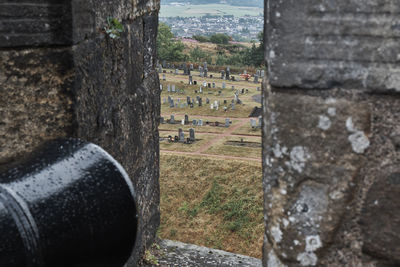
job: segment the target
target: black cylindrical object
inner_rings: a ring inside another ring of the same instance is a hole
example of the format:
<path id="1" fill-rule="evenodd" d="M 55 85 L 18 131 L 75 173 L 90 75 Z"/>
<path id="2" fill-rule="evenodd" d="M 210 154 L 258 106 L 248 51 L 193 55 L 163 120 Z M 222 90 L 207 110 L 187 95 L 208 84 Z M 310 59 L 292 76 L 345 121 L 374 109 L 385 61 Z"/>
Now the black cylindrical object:
<path id="1" fill-rule="evenodd" d="M 11 267 L 97 266 L 123 266 L 128 259 L 135 244 L 138 222 L 134 188 L 127 174 L 119 163 L 97 145 L 73 139 L 63 139 L 49 142 L 33 153 L 27 159 L 0 175 L 0 266 Z"/>

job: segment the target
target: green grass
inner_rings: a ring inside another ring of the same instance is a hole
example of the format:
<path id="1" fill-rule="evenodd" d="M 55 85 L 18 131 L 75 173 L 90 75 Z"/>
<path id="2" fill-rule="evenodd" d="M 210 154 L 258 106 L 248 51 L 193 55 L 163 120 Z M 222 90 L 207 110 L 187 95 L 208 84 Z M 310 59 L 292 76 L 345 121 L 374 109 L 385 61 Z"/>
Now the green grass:
<path id="1" fill-rule="evenodd" d="M 246 15 L 257 16 L 263 13 L 263 9 L 256 7 L 237 6 L 233 6 L 222 4 L 214 4 L 194 5 L 186 4 L 182 6 L 161 5 L 160 17 L 174 17 L 178 16 L 183 17 L 198 17 L 203 16 L 208 14 L 213 15 L 220 15 L 218 16 L 227 15 L 233 15 L 237 17 L 242 17 Z"/>
<path id="2" fill-rule="evenodd" d="M 263 209 L 262 172 L 261 163 L 253 162 L 234 161 L 186 156 L 161 154 L 160 162 L 161 218 L 160 234 L 161 238 L 177 240 L 183 242 L 206 246 L 255 257 L 261 258 L 261 249 L 263 238 Z"/>

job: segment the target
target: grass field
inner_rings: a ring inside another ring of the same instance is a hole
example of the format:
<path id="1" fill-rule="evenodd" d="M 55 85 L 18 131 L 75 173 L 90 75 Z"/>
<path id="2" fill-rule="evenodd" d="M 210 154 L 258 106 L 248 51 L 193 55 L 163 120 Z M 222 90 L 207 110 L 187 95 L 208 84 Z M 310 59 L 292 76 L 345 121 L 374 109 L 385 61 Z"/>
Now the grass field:
<path id="1" fill-rule="evenodd" d="M 262 189 L 261 174 L 261 163 L 253 162 L 230 161 L 215 159 L 201 158 L 189 156 L 171 155 L 162 154 L 160 163 L 161 215 L 161 226 L 159 230 L 159 237 L 221 249 L 227 251 L 261 258 L 261 249 L 263 237 Z"/>
<path id="2" fill-rule="evenodd" d="M 257 158 L 261 157 L 261 147 L 251 147 L 227 145 L 224 143 L 227 141 L 240 141 L 242 138 L 244 142 L 248 142 L 261 143 L 261 137 L 225 137 L 218 142 L 212 145 L 209 149 L 204 152 L 209 154 L 224 155 L 230 155 L 234 156 L 243 157 Z"/>
<path id="3" fill-rule="evenodd" d="M 186 4 L 182 6 L 162 5 L 161 4 L 160 17 L 174 17 L 178 16 L 183 17 L 198 17 L 203 16 L 208 14 L 213 15 L 233 15 L 238 17 L 242 17 L 246 15 L 255 16 L 262 15 L 264 9 L 256 7 L 237 6 L 233 6 L 222 4 L 214 4 L 196 5 Z"/>

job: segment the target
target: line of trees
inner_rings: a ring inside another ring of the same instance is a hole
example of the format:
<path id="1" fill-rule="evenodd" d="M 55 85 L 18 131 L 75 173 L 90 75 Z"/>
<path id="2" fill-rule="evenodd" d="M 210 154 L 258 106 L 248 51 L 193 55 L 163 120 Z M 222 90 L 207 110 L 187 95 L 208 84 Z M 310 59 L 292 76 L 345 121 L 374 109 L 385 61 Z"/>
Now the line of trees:
<path id="1" fill-rule="evenodd" d="M 195 36 L 192 38 L 200 42 L 210 42 L 218 45 L 213 58 L 211 53 L 204 51 L 200 48 L 198 46 L 185 53 L 184 52 L 185 47 L 182 41 L 176 39 L 169 26 L 164 23 L 160 23 L 158 29 L 157 46 L 158 56 L 160 60 L 164 60 L 172 62 L 183 61 L 202 62 L 206 61 L 212 64 L 223 66 L 224 65 L 239 66 L 250 66 L 259 67 L 263 65 L 264 59 L 264 49 L 263 32 L 259 33 L 258 37 L 260 44 L 256 45 L 255 43 L 249 48 L 239 44 L 230 44 L 231 37 L 225 34 L 214 34 L 209 37 L 205 36 Z"/>

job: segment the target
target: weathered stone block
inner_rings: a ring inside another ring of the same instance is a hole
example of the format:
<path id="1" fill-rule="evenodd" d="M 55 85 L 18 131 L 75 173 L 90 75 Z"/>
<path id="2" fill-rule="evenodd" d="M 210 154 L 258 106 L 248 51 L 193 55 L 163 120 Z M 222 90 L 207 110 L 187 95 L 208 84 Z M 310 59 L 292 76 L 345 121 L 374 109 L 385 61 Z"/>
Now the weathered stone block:
<path id="1" fill-rule="evenodd" d="M 320 88 L 324 89 L 333 88 L 345 88 L 382 91 L 400 91 L 400 44 L 398 40 L 400 36 L 400 22 L 398 18 L 400 7 L 396 0 L 340 0 L 336 1 L 322 0 L 290 0 L 276 1 L 266 0 L 266 52 L 265 56 L 268 63 L 270 83 L 274 87 Z"/>

